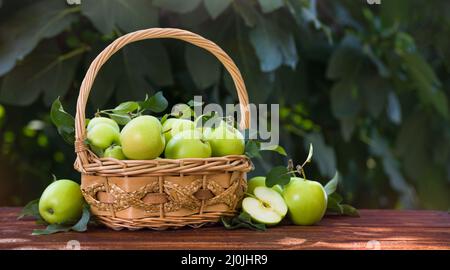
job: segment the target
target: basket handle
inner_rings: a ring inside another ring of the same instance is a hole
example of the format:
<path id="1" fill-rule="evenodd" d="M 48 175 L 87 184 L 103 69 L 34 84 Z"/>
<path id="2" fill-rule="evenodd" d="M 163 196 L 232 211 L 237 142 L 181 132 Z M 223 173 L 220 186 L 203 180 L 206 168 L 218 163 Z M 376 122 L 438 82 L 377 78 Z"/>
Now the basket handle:
<path id="1" fill-rule="evenodd" d="M 77 102 L 75 121 L 75 149 L 79 158 L 83 164 L 87 164 L 87 148 L 84 143 L 86 137 L 85 118 L 85 110 L 88 97 L 96 76 L 103 65 L 113 54 L 126 45 L 133 42 L 147 39 L 164 38 L 169 38 L 182 40 L 202 48 L 213 54 L 225 67 L 233 79 L 237 92 L 240 104 L 241 117 L 239 122 L 242 129 L 248 128 L 250 116 L 248 95 L 246 89 L 241 73 L 231 58 L 217 45 L 213 42 L 189 31 L 173 28 L 148 28 L 150 29 L 141 30 L 129 33 L 118 38 L 103 50 L 92 62 L 82 82 Z"/>

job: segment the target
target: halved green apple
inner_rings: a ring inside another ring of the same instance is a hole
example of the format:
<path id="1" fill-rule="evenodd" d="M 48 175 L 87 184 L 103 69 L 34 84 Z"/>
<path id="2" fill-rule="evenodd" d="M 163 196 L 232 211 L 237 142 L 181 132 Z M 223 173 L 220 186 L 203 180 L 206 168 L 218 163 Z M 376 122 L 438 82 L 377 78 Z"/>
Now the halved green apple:
<path id="1" fill-rule="evenodd" d="M 275 225 L 279 223 L 284 217 L 287 213 L 288 209 L 286 204 L 282 196 L 276 191 L 272 189 L 267 187 L 263 187 L 259 186 L 254 189 L 254 197 L 248 197 L 243 200 L 242 205 L 243 210 L 246 212 L 257 222 L 269 225 Z"/>

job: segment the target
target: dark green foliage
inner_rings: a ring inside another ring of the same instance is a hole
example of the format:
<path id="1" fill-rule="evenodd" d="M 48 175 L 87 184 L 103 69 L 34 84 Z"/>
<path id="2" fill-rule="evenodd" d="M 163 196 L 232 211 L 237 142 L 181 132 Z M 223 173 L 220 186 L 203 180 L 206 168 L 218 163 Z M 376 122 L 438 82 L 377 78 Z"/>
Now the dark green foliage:
<path id="1" fill-rule="evenodd" d="M 399 0 L 383 1 L 381 5 L 368 5 L 363 1 L 299 0 L 275 1 L 225 0 L 166 1 L 128 0 L 82 0 L 81 7 L 52 0 L 28 1 L 3 0 L 0 9 L 0 103 L 5 112 L 0 114 L 0 204 L 22 204 L 37 196 L 51 180 L 51 172 L 65 178 L 76 178 L 78 174 L 73 170 L 74 152 L 60 137 L 52 126 L 48 112 L 52 101 L 59 96 L 67 112 L 74 116 L 77 95 L 85 72 L 96 55 L 114 39 L 131 31 L 149 27 L 176 27 L 191 30 L 216 42 L 231 56 L 241 70 L 252 103 L 280 103 L 282 145 L 290 155 L 286 158 L 266 151 L 259 153 L 257 144 L 247 144 L 247 152 L 255 156 L 256 174 L 265 175 L 274 165 L 285 164 L 288 157 L 299 163 L 306 155 L 312 142 L 315 150 L 312 163 L 308 170 L 308 177 L 315 180 L 330 179 L 337 169 L 341 174 L 340 191 L 345 201 L 357 207 L 449 209 L 450 199 L 450 126 L 448 105 L 450 84 L 450 21 L 448 1 Z M 98 109 L 113 108 L 127 100 L 143 100 L 162 90 L 170 105 L 191 100 L 194 95 L 202 94 L 206 103 L 213 102 L 223 104 L 236 101 L 235 89 L 230 77 L 217 60 L 200 49 L 179 41 L 167 40 L 151 40 L 132 44 L 116 53 L 102 68 L 96 79 L 90 95 L 86 116 L 91 118 Z M 348 207 L 340 204 L 341 198 L 330 197 L 336 212 L 353 213 Z M 149 99 L 138 106 L 149 106 L 154 114 L 162 110 L 151 104 L 162 104 L 157 100 Z M 115 113 L 121 118 L 137 104 L 126 104 Z M 73 129 L 60 128 L 59 132 L 68 140 L 73 136 Z M 55 111 L 64 123 L 71 120 L 56 106 Z"/>

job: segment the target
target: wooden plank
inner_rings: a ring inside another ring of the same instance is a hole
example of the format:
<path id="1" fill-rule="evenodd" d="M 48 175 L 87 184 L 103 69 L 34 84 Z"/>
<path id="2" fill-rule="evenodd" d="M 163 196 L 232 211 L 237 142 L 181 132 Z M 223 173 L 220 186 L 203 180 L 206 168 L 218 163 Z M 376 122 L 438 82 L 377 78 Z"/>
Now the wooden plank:
<path id="1" fill-rule="evenodd" d="M 200 249 L 230 249 L 234 250 L 249 249 L 445 249 L 450 250 L 450 216 L 447 212 L 428 211 L 360 210 L 361 218 L 341 217 L 326 217 L 319 225 L 306 227 L 296 226 L 277 226 L 265 232 L 242 230 L 229 231 L 220 226 L 195 229 L 188 229 L 161 231 L 142 230 L 138 231 L 122 231 L 118 232 L 103 228 L 90 229 L 87 233 L 62 233 L 46 236 L 30 236 L 31 231 L 37 227 L 32 220 L 16 220 L 19 208 L 0 208 L 0 249 L 65 249 L 68 241 L 75 240 L 79 242 L 81 249 L 179 249 L 183 250 Z"/>

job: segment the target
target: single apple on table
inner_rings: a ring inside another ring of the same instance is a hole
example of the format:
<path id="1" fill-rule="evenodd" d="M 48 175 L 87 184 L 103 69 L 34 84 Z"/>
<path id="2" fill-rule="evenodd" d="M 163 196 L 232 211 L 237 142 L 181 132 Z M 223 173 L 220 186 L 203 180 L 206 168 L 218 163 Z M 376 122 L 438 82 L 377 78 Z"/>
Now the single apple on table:
<path id="1" fill-rule="evenodd" d="M 202 133 L 196 130 L 186 130 L 177 134 L 169 141 L 167 145 L 164 153 L 166 158 L 172 159 L 191 158 L 206 158 L 211 157 L 211 148 L 209 143 L 203 139 Z"/>
<path id="2" fill-rule="evenodd" d="M 251 216 L 251 218 L 260 223 L 268 225 L 276 225 L 283 219 L 286 214 L 288 210 L 287 206 L 282 197 L 278 192 L 270 188 L 266 187 L 259 186 L 254 189 L 254 197 L 246 197 L 242 202 L 242 209 Z"/>
<path id="3" fill-rule="evenodd" d="M 327 206 L 327 195 L 325 190 L 319 182 L 307 180 L 299 177 L 292 177 L 289 183 L 285 186 L 284 186 L 282 195 L 289 209 L 289 215 L 293 223 L 297 225 L 312 225 L 320 221 L 326 212 Z"/>
<path id="4" fill-rule="evenodd" d="M 71 180 L 64 179 L 58 180 L 49 185 L 44 191 L 39 200 L 39 213 L 44 220 L 50 224 L 69 224 L 77 222 L 81 218 L 84 201 L 79 184 Z"/>
<path id="5" fill-rule="evenodd" d="M 120 139 L 122 147 L 122 150 L 126 158 L 136 160 L 143 160 L 154 159 L 161 155 L 165 147 L 165 139 L 162 130 L 162 125 L 156 117 L 146 115 L 140 116 L 133 119 L 125 125 L 120 134 Z"/>

